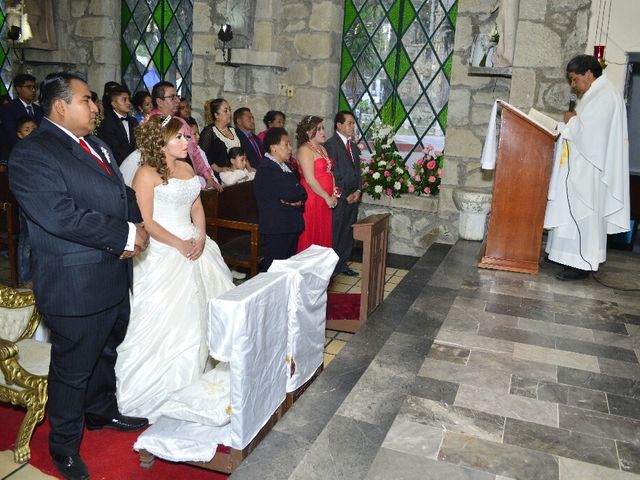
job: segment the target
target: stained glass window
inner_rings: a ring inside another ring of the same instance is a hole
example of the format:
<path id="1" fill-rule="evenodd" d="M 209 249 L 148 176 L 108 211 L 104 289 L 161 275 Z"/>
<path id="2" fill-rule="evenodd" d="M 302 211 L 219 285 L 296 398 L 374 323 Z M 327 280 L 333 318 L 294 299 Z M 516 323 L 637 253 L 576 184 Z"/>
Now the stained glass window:
<path id="1" fill-rule="evenodd" d="M 10 68 L 11 64 L 10 54 L 7 43 L 7 30 L 5 8 L 5 2 L 0 1 L 0 95 L 3 95 L 7 94 L 10 88 L 11 82 Z"/>
<path id="2" fill-rule="evenodd" d="M 392 125 L 397 131 L 396 139 L 411 146 L 411 152 L 421 145 L 443 143 L 446 122 L 457 8 L 457 0 L 345 0 L 339 102 L 339 109 L 354 111 L 359 135 L 368 138 L 371 127 L 378 121 Z"/>
<path id="3" fill-rule="evenodd" d="M 144 89 L 151 89 L 159 80 L 166 80 L 176 85 L 179 95 L 191 98 L 192 33 L 193 15 L 193 0 L 121 0 L 121 19 L 122 31 L 121 54 L 122 76 L 123 80 L 132 92 Z"/>

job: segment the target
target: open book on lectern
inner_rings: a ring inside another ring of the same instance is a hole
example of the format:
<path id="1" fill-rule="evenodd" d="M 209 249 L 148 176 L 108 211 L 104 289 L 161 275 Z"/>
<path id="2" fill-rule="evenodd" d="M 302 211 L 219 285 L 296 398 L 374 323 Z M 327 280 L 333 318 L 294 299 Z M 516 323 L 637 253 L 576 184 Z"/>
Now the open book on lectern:
<path id="1" fill-rule="evenodd" d="M 558 128 L 558 121 L 533 108 L 529 110 L 528 114 L 515 107 L 507 102 L 500 100 L 500 103 L 506 105 L 515 112 L 525 118 L 526 118 L 555 136 L 559 135 Z"/>

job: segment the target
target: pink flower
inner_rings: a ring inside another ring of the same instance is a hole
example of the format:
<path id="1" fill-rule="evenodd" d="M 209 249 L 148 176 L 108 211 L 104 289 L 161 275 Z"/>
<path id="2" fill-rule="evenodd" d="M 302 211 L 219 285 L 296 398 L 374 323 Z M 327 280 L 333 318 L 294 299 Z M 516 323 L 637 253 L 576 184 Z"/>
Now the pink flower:
<path id="1" fill-rule="evenodd" d="M 441 189 L 441 185 L 439 185 L 437 187 L 439 191 Z"/>
<path id="2" fill-rule="evenodd" d="M 408 191 L 409 193 L 413 193 L 415 191 L 414 186 L 410 184 L 408 187 Z"/>
<path id="3" fill-rule="evenodd" d="M 428 180 L 430 183 L 434 183 L 436 181 L 436 177 L 432 175 L 428 178 Z"/>
<path id="4" fill-rule="evenodd" d="M 401 177 L 398 181 L 400 182 L 398 183 L 403 183 L 404 179 L 402 178 Z"/>
<path id="5" fill-rule="evenodd" d="M 435 153 L 436 157 L 441 157 L 443 154 L 444 153 L 440 151 L 436 151 Z"/>
<path id="6" fill-rule="evenodd" d="M 385 177 L 389 177 L 390 176 L 390 172 L 387 170 L 385 170 L 384 175 Z"/>
<path id="7" fill-rule="evenodd" d="M 420 158 L 422 159 L 420 159 L 415 163 L 418 165 L 422 165 L 424 163 L 424 159 Z"/>
<path id="8" fill-rule="evenodd" d="M 387 188 L 386 191 L 386 195 L 388 196 L 392 196 L 392 190 L 391 188 Z"/>
<path id="9" fill-rule="evenodd" d="M 358 144 L 358 146 L 360 150 L 364 150 L 365 148 L 365 144 L 362 142 Z"/>
<path id="10" fill-rule="evenodd" d="M 437 171 L 438 176 L 440 176 L 441 177 L 443 172 L 441 168 L 440 167 Z"/>
<path id="11" fill-rule="evenodd" d="M 427 169 L 432 170 L 436 168 L 436 164 L 435 160 L 431 160 L 426 164 Z"/>
<path id="12" fill-rule="evenodd" d="M 395 165 L 395 161 L 391 160 L 390 165 L 392 167 L 396 166 Z"/>
<path id="13" fill-rule="evenodd" d="M 425 192 L 423 193 L 430 194 L 431 191 L 429 187 L 425 187 L 423 191 Z"/>
<path id="14" fill-rule="evenodd" d="M 420 175 L 416 174 L 414 177 L 414 178 L 416 181 L 420 181 L 421 179 Z"/>
<path id="15" fill-rule="evenodd" d="M 363 187 L 363 188 L 367 188 L 369 186 L 368 183 L 369 182 L 364 182 Z"/>
<path id="16" fill-rule="evenodd" d="M 423 153 L 428 154 L 435 149 L 434 148 L 431 144 L 430 144 L 426 146 L 426 147 L 423 151 Z"/>

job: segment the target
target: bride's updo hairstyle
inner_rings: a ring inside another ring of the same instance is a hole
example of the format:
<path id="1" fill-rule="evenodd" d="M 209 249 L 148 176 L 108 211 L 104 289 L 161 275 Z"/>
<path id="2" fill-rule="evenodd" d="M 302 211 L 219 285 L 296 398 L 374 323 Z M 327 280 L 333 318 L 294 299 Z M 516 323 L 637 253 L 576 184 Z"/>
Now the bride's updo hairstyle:
<path id="1" fill-rule="evenodd" d="M 154 167 L 163 180 L 163 185 L 168 183 L 169 170 L 166 162 L 165 153 L 163 149 L 169 141 L 177 135 L 182 130 L 182 123 L 176 118 L 170 118 L 167 122 L 167 117 L 156 115 L 151 118 L 137 127 L 134 132 L 138 148 L 141 153 L 140 165 L 146 165 Z"/>
<path id="2" fill-rule="evenodd" d="M 297 126 L 296 131 L 296 135 L 297 143 L 298 147 L 307 142 L 314 137 L 317 131 L 318 126 L 323 122 L 323 118 L 317 116 L 313 116 L 309 115 L 304 117 Z"/>

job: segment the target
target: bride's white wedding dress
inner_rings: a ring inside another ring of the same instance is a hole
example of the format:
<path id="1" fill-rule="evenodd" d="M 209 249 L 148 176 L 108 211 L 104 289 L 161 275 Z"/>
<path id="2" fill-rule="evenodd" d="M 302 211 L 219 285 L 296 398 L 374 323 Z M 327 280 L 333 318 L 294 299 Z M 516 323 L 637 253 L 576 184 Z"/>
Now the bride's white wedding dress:
<path id="1" fill-rule="evenodd" d="M 207 237 L 203 253 L 196 261 L 190 261 L 176 249 L 151 238 L 148 248 L 134 260 L 133 291 L 131 298 L 131 315 L 125 339 L 117 349 L 118 355 L 115 369 L 117 381 L 117 398 L 120 411 L 126 415 L 146 417 L 152 422 L 157 419 L 158 409 L 166 400 L 169 394 L 194 382 L 203 374 L 208 356 L 205 338 L 207 302 L 234 287 L 230 271 L 224 262 L 217 244 Z M 200 181 L 195 176 L 189 180 L 169 179 L 168 184 L 154 187 L 154 220 L 176 236 L 186 240 L 200 235 L 191 220 L 191 207 L 200 192 Z"/>

